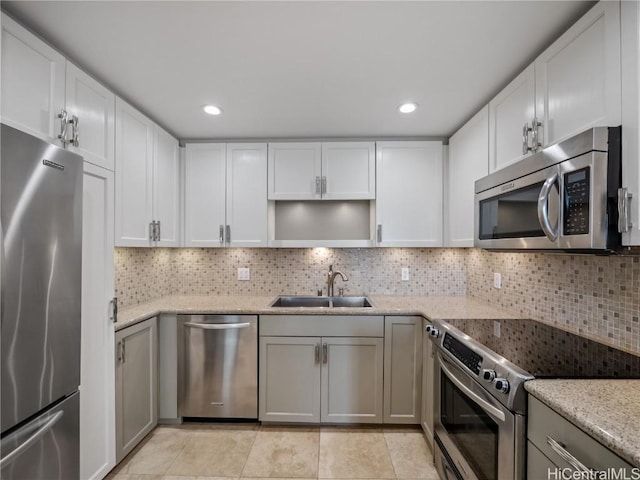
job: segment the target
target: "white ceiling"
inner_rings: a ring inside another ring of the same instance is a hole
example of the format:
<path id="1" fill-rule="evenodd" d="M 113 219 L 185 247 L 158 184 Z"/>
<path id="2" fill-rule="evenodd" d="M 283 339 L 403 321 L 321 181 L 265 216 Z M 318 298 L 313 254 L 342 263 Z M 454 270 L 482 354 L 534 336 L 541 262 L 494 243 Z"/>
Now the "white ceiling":
<path id="1" fill-rule="evenodd" d="M 2 1 L 3 9 L 47 40 L 69 58 L 181 139 L 449 136 L 594 2 L 574 1 L 388 1 L 320 2 L 106 1 Z M 417 112 L 402 116 L 395 108 L 409 99 L 421 105 Z M 200 107 L 208 102 L 220 106 L 225 113 L 217 118 L 203 114 Z"/>

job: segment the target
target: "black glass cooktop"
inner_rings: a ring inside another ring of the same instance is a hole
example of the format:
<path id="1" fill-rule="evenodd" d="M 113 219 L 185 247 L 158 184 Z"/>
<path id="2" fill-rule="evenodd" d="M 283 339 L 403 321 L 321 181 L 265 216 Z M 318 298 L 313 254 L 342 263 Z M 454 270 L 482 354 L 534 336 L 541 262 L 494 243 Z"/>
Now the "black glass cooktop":
<path id="1" fill-rule="evenodd" d="M 540 322 L 529 320 L 500 320 L 500 338 L 494 336 L 494 320 L 446 320 L 452 325 L 507 359 L 538 378 L 558 377 L 569 378 L 640 378 L 640 357 Z"/>

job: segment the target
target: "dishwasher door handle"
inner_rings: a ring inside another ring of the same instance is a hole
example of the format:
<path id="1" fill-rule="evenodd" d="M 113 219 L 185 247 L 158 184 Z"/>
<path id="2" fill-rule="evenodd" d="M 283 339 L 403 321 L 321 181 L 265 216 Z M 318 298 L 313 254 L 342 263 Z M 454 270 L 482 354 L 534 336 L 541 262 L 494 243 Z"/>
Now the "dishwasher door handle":
<path id="1" fill-rule="evenodd" d="M 244 323 L 214 324 L 201 323 L 185 322 L 184 325 L 192 328 L 196 328 L 208 330 L 218 330 L 249 328 L 252 325 L 248 322 Z"/>

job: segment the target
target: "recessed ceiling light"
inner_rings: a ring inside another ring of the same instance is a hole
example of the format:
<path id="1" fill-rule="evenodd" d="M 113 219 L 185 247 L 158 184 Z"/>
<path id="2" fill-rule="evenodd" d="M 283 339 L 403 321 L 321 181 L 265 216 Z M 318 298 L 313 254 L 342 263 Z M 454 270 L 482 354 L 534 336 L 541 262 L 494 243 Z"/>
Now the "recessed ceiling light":
<path id="1" fill-rule="evenodd" d="M 410 113 L 414 112 L 417 108 L 417 104 L 413 103 L 404 103 L 398 107 L 398 110 L 402 113 Z"/>
<path id="2" fill-rule="evenodd" d="M 212 115 L 218 115 L 222 113 L 222 111 L 219 107 L 212 105 L 206 105 L 202 107 L 205 113 Z"/>

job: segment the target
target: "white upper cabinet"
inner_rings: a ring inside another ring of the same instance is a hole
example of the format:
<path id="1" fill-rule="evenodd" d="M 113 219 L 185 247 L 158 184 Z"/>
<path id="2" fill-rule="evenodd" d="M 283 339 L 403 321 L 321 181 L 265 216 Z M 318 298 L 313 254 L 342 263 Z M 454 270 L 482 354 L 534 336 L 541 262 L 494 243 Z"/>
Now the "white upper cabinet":
<path id="1" fill-rule="evenodd" d="M 538 118 L 542 123 L 543 137 L 542 146 L 554 144 L 594 126 L 616 126 L 621 124 L 621 90 L 620 17 L 620 3 L 616 1 L 601 1 L 588 12 L 535 60 L 536 84 L 536 109 Z"/>
<path id="2" fill-rule="evenodd" d="M 269 143 L 268 148 L 268 200 L 308 200 L 321 198 L 321 143 Z"/>
<path id="3" fill-rule="evenodd" d="M 377 174 L 376 209 L 376 245 L 381 246 L 410 247 L 428 246 L 435 247 L 443 245 L 443 144 L 438 141 L 412 142 L 399 141 L 397 142 L 378 142 L 376 146 L 376 170 Z"/>
<path id="4" fill-rule="evenodd" d="M 268 157 L 269 174 L 268 179 L 268 200 L 358 200 L 375 198 L 375 142 L 340 142 L 306 143 L 270 143 Z"/>
<path id="5" fill-rule="evenodd" d="M 180 172 L 179 145 L 177 140 L 159 127 L 155 126 L 154 133 L 153 178 L 153 218 L 156 222 L 157 236 L 156 246 L 163 247 L 180 246 L 180 187 L 181 181 Z"/>
<path id="6" fill-rule="evenodd" d="M 640 4 L 635 1 L 623 1 L 621 5 L 622 71 L 622 168 L 623 186 L 633 197 L 629 203 L 629 209 L 625 231 L 622 236 L 623 245 L 630 246 L 640 246 Z"/>
<path id="7" fill-rule="evenodd" d="M 267 247 L 267 145 L 258 143 L 227 144 L 226 181 L 226 196 L 227 246 L 238 247 Z"/>
<path id="8" fill-rule="evenodd" d="M 448 220 L 447 245 L 453 247 L 472 247 L 474 238 L 474 204 L 475 181 L 488 174 L 488 143 L 489 119 L 488 106 L 486 106 L 470 120 L 451 137 L 449 141 L 447 202 Z"/>
<path id="9" fill-rule="evenodd" d="M 116 246 L 179 246 L 180 176 L 177 141 L 128 104 L 117 97 L 116 105 Z"/>
<path id="10" fill-rule="evenodd" d="M 529 154 L 525 141 L 526 132 L 522 132 L 531 122 L 536 115 L 535 110 L 535 77 L 534 64 L 528 67 L 502 90 L 489 104 L 489 171 L 493 172 L 517 161 Z"/>
<path id="11" fill-rule="evenodd" d="M 4 14 L 1 14 L 2 27 L 1 42 L 1 115 L 3 123 L 57 145 L 61 145 L 58 136 L 61 130 L 61 120 L 57 117 L 65 107 L 65 58 L 60 54 Z"/>
<path id="12" fill-rule="evenodd" d="M 375 142 L 333 142 L 322 144 L 322 175 L 321 182 L 322 198 L 332 200 L 355 199 L 375 199 Z"/>
<path id="13" fill-rule="evenodd" d="M 185 206 L 184 239 L 185 246 L 200 247 L 267 247 L 267 146 L 263 143 L 248 143 L 246 144 L 188 144 L 186 148 L 185 167 Z"/>
<path id="14" fill-rule="evenodd" d="M 115 95 L 67 60 L 66 65 L 66 109 L 69 116 L 74 116 L 78 117 L 77 134 L 77 147 L 70 143 L 68 148 L 83 157 L 85 161 L 107 169 L 113 171 L 115 166 L 114 153 L 114 132 L 115 128 L 114 123 Z"/>
<path id="15" fill-rule="evenodd" d="M 184 218 L 184 246 L 189 247 L 219 247 L 224 246 L 224 233 L 226 222 L 226 144 L 187 144 L 185 149 Z"/>

